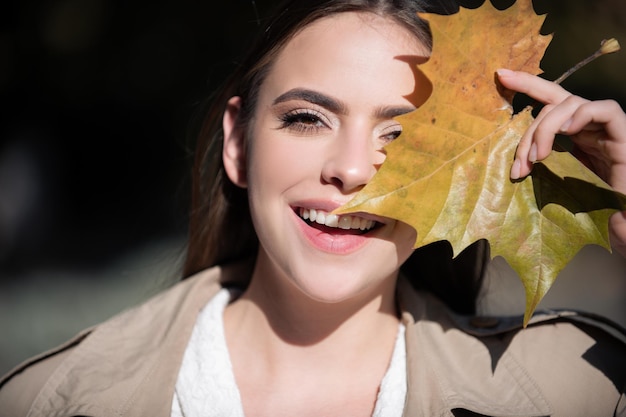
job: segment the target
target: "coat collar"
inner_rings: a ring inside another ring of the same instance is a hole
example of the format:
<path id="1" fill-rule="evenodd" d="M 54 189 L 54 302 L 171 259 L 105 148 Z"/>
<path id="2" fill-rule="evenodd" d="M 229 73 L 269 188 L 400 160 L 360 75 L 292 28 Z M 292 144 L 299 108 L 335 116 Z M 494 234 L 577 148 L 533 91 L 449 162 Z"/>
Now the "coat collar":
<path id="1" fill-rule="evenodd" d="M 66 347 L 76 345 L 73 352 L 54 372 L 36 399 L 29 416 L 77 415 L 138 417 L 147 415 L 165 417 L 170 415 L 172 398 L 182 358 L 199 312 L 224 284 L 236 282 L 239 278 L 249 276 L 249 264 L 231 267 L 209 269 L 179 284 L 145 304 L 121 314 L 91 331 L 88 338 L 83 333 L 78 341 L 68 343 Z M 437 299 L 425 293 L 418 293 L 405 278 L 400 278 L 398 285 L 399 302 L 406 331 L 407 355 L 407 398 L 404 416 L 452 416 L 453 409 L 465 409 L 486 415 L 513 416 L 537 416 L 550 414 L 549 406 L 533 381 L 497 337 L 476 337 L 460 329 L 457 318 Z"/>
<path id="2" fill-rule="evenodd" d="M 453 314 L 441 301 L 429 294 L 415 291 L 407 280 L 401 277 L 398 284 L 398 298 L 402 314 L 402 320 L 406 327 L 408 382 L 405 416 L 452 416 L 452 410 L 463 409 L 484 415 L 511 416 L 544 416 L 550 414 L 550 406 L 531 378 L 513 356 L 507 352 L 506 346 L 496 334 L 511 330 L 511 323 L 504 322 L 488 331 L 476 331 L 484 336 L 471 335 L 460 327 L 469 318 Z"/>
<path id="3" fill-rule="evenodd" d="M 226 268 L 215 267 L 204 271 L 191 279 L 185 280 L 142 305 L 125 312 L 98 326 L 80 342 L 49 378 L 31 408 L 28 417 L 44 417 L 73 415 L 141 417 L 147 415 L 155 417 L 170 417 L 174 390 L 185 349 L 200 311 L 221 287 L 220 283 L 241 275 L 239 266 Z"/>

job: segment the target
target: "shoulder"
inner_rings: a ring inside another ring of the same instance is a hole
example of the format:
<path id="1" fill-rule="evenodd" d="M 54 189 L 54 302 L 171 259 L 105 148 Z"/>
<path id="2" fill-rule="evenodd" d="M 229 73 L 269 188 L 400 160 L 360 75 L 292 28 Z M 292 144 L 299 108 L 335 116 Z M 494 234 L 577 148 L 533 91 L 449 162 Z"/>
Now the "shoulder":
<path id="1" fill-rule="evenodd" d="M 522 327 L 522 316 L 482 317 L 455 314 L 433 295 L 413 291 L 410 287 L 403 287 L 401 297 L 404 319 L 412 333 L 413 346 L 407 345 L 407 355 L 419 356 L 427 352 L 429 364 L 436 368 L 438 383 L 461 408 L 481 403 L 482 414 L 497 413 L 493 404 L 506 404 L 508 411 L 518 404 L 541 404 L 537 412 L 552 415 L 614 415 L 617 406 L 626 402 L 623 393 L 626 386 L 626 332 L 618 325 L 602 317 L 578 311 L 548 310 L 537 312 L 526 328 Z"/>
<path id="2" fill-rule="evenodd" d="M 89 333 L 91 329 L 87 329 L 58 347 L 42 353 L 27 360 L 14 368 L 0 379 L 0 416 L 23 416 L 27 415 L 31 405 L 44 384 L 63 360 L 68 356 L 75 346 L 81 342 Z"/>
<path id="3" fill-rule="evenodd" d="M 453 317 L 459 329 L 469 336 L 480 340 L 489 348 L 492 361 L 496 366 L 503 357 L 507 359 L 501 363 L 513 364 L 526 374 L 545 399 L 555 415 L 572 415 L 573 411 L 581 415 L 614 415 L 618 403 L 626 405 L 626 331 L 619 325 L 603 317 L 582 311 L 566 310 L 544 310 L 536 313 L 526 328 L 521 327 L 522 317 Z"/>
<path id="4" fill-rule="evenodd" d="M 31 407 L 62 409 L 69 403 L 81 402 L 105 411 L 103 415 L 111 415 L 107 410 L 119 400 L 139 391 L 154 377 L 160 376 L 162 385 L 173 388 L 178 369 L 177 364 L 181 359 L 188 339 L 195 323 L 198 313 L 221 287 L 220 283 L 241 275 L 237 268 L 226 268 L 216 267 L 204 271 L 165 290 L 147 301 L 79 334 L 75 338 L 56 348 L 26 361 L 0 379 L 0 417 L 26 415 Z M 42 411 L 39 415 L 48 415 Z"/>
<path id="5" fill-rule="evenodd" d="M 539 363 L 541 357 L 552 357 L 556 360 L 566 361 L 573 356 L 582 358 L 593 364 L 599 365 L 603 361 L 610 361 L 613 367 L 620 370 L 626 368 L 626 329 L 609 319 L 589 312 L 567 309 L 545 309 L 535 313 L 525 329 L 522 325 L 522 316 L 504 316 L 500 317 L 466 316 L 448 313 L 452 320 L 459 329 L 468 335 L 479 338 L 496 338 L 507 345 L 509 350 L 516 351 L 521 355 L 535 357 L 534 363 Z"/>
<path id="6" fill-rule="evenodd" d="M 578 354 L 589 360 L 593 357 L 600 356 L 618 366 L 626 366 L 626 329 L 613 321 L 603 316 L 588 312 L 570 309 L 545 309 L 537 311 L 530 320 L 528 326 L 523 328 L 523 315 L 503 316 L 485 316 L 456 314 L 436 297 L 430 294 L 415 290 L 405 285 L 402 289 L 403 293 L 400 298 L 405 310 L 416 321 L 421 319 L 436 324 L 448 330 L 455 330 L 466 335 L 466 338 L 483 340 L 496 339 L 507 346 L 509 350 L 518 350 L 526 356 L 550 356 L 551 352 L 559 356 Z"/>
<path id="7" fill-rule="evenodd" d="M 626 387 L 626 332 L 618 325 L 602 317 L 579 311 L 563 310 L 561 311 L 542 311 L 537 314 L 527 328 L 511 330 L 499 336 L 507 347 L 508 353 L 520 363 L 533 379 L 550 402 L 555 410 L 572 410 L 572 405 L 576 406 L 581 415 L 605 415 L 601 410 L 613 415 L 617 403 L 625 401 L 624 394 Z"/>

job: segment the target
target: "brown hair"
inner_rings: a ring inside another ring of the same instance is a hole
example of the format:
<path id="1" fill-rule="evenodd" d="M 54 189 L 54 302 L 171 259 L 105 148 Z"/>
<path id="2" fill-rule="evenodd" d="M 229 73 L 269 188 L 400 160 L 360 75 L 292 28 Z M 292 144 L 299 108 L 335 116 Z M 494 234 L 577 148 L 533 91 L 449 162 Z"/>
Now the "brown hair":
<path id="1" fill-rule="evenodd" d="M 183 275 L 187 277 L 208 267 L 252 257 L 257 253 L 258 242 L 249 211 L 247 191 L 234 185 L 225 174 L 221 158 L 223 135 L 221 124 L 227 100 L 232 96 L 242 97 L 242 106 L 238 119 L 239 128 L 244 130 L 254 116 L 258 92 L 275 58 L 287 42 L 306 26 L 321 18 L 338 13 L 351 12 L 369 12 L 393 19 L 412 33 L 426 46 L 430 48 L 431 40 L 427 24 L 416 14 L 420 11 L 420 2 L 415 0 L 290 0 L 277 7 L 277 11 L 250 49 L 247 56 L 231 75 L 222 88 L 215 96 L 202 124 L 198 138 L 192 176 L 192 196 L 189 227 L 189 239 Z M 455 272 L 449 251 L 442 243 L 415 252 L 403 267 L 403 272 L 410 277 L 434 276 L 439 278 L 424 278 L 425 286 L 443 298 L 457 311 L 473 310 L 482 272 L 470 272 L 481 270 L 486 258 L 483 243 L 461 258 L 471 260 L 469 267 L 465 264 L 461 271 Z M 446 300 L 446 294 L 459 293 L 462 301 Z M 445 285 L 450 279 L 455 282 L 455 290 Z"/>

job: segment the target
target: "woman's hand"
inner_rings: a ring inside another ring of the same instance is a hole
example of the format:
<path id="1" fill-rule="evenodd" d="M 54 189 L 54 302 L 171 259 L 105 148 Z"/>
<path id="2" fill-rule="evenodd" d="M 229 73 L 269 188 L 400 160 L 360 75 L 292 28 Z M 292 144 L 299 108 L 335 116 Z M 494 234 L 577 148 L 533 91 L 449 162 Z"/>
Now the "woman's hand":
<path id="1" fill-rule="evenodd" d="M 511 179 L 517 179 L 528 175 L 532 168 L 532 164 L 545 158 L 550 154 L 556 134 L 568 135 L 574 143 L 574 155 L 617 191 L 626 194 L 626 115 L 618 103 L 612 100 L 590 101 L 574 95 L 555 83 L 527 73 L 507 70 L 498 70 L 499 81 L 507 88 L 523 93 L 543 104 L 543 108 L 522 138 L 518 146 L 515 160 L 511 169 Z M 626 257 L 626 210 L 612 216 L 610 220 L 612 246 Z"/>

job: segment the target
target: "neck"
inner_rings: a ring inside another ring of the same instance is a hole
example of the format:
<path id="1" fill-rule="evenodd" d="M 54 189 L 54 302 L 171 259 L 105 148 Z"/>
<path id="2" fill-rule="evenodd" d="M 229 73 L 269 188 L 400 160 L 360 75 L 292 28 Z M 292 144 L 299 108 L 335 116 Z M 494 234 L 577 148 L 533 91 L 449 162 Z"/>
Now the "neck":
<path id="1" fill-rule="evenodd" d="M 310 298 L 286 277 L 267 267 L 268 263 L 259 256 L 248 288 L 241 297 L 227 307 L 224 316 L 226 339 L 237 384 L 240 390 L 246 414 L 277 415 L 278 410 L 285 415 L 330 415 L 329 408 L 337 415 L 371 415 L 381 381 L 389 364 L 398 331 L 398 320 L 395 305 L 395 276 L 390 277 L 378 286 L 342 302 L 324 303 Z M 293 386 L 298 386 L 299 396 L 294 394 Z"/>
<path id="2" fill-rule="evenodd" d="M 259 256 L 249 286 L 239 299 L 228 307 L 225 317 L 229 336 L 234 341 L 241 337 L 253 339 L 256 347 L 273 349 L 280 345 L 283 350 L 293 348 L 301 350 L 306 347 L 308 351 L 345 349 L 346 352 L 360 352 L 374 345 L 393 345 L 399 322 L 395 302 L 395 275 L 365 290 L 348 300 L 330 303 L 312 299 L 295 286 L 288 278 L 268 267 L 269 261 Z M 380 342 L 384 336 L 389 336 L 388 343 L 372 343 L 372 340 Z"/>

